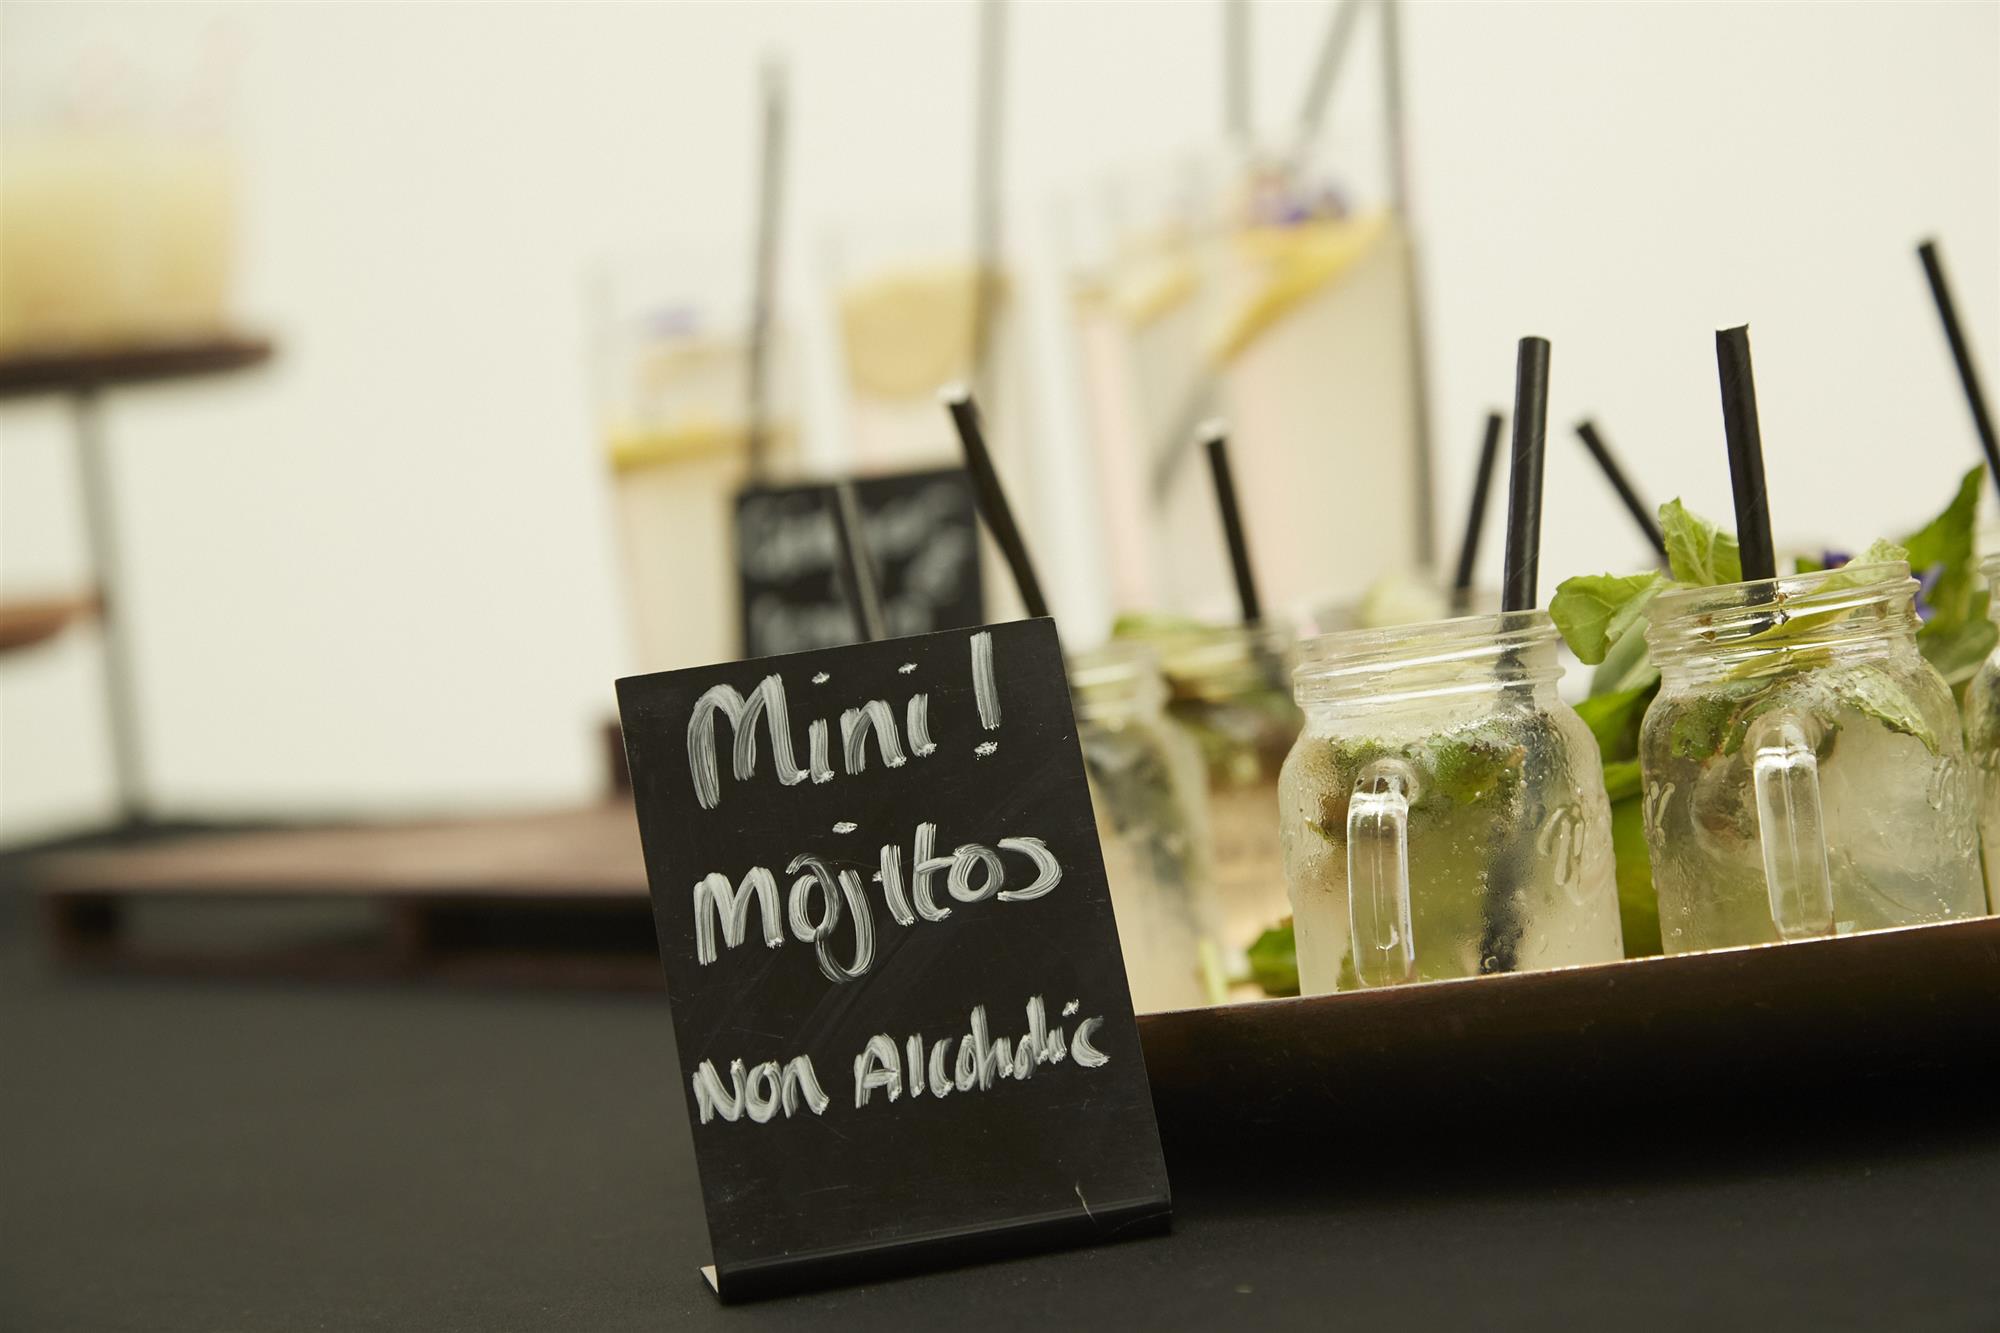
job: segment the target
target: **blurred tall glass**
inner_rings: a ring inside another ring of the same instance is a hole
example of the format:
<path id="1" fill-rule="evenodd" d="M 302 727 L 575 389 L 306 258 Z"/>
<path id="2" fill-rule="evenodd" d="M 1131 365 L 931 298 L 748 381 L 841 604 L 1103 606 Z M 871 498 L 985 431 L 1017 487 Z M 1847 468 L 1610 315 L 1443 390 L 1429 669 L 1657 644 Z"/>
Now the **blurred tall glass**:
<path id="1" fill-rule="evenodd" d="M 1222 998 L 1216 914 L 1212 897 L 1212 852 L 1206 817 L 1203 758 L 1194 740 L 1166 716 L 1167 691 L 1154 652 L 1144 645 L 1116 642 L 1071 658 L 1069 677 L 1101 847 L 1134 1006 L 1141 1012 L 1197 1007 Z"/>
<path id="2" fill-rule="evenodd" d="M 826 274 L 840 349 L 847 444 L 856 470 L 867 473 L 958 465 L 963 457 L 939 390 L 964 383 L 978 395 L 989 448 L 1015 499 L 1016 514 L 1033 546 L 1037 541 L 1043 484 L 1030 443 L 1034 437 L 1016 278 L 1003 268 L 981 263 L 950 226 L 919 220 L 896 225 L 849 225 L 832 234 L 826 252 Z M 1012 583 L 992 541 L 982 540 L 991 619 L 1008 619 L 1022 614 Z"/>
<path id="3" fill-rule="evenodd" d="M 1418 429 L 1415 309 L 1407 235 L 1396 214 L 1349 183 L 1365 173 L 1317 163 L 1286 171 L 1255 165 L 1192 163 L 1164 178 L 1115 181 L 1069 212 L 1074 321 L 1105 530 L 1111 538 L 1113 591 L 1119 607 L 1211 612 L 1229 601 L 1230 575 L 1221 542 L 1189 539 L 1215 529 L 1214 499 L 1192 435 L 1203 416 L 1220 415 L 1230 424 L 1232 462 L 1268 606 L 1297 610 L 1318 601 L 1356 599 L 1381 575 L 1417 564 L 1428 505 Z"/>
<path id="4" fill-rule="evenodd" d="M 1300 731 L 1302 716 L 1292 697 L 1290 675 L 1296 643 L 1289 624 L 1274 622 L 1254 626 L 1222 625 L 1163 637 L 1157 644 L 1169 692 L 1167 714 L 1195 740 L 1204 762 L 1215 897 L 1224 965 L 1232 979 L 1247 973 L 1246 952 L 1262 933 L 1290 914 L 1279 828 L 1278 780 L 1282 766 Z"/>
<path id="5" fill-rule="evenodd" d="M 224 334 L 229 321 L 237 210 L 237 170 L 229 115 L 235 61 L 229 23 L 155 32 L 141 19 L 128 25 L 84 25 L 61 32 L 79 45 L 67 52 L 61 36 L 47 39 L 36 61 L 12 61 L 0 86 L 0 350 L 70 350 L 196 341 Z M 8 20 L 13 31 L 35 20 L 25 11 Z"/>
<path id="6" fill-rule="evenodd" d="M 749 264 L 682 262 L 627 257 L 604 262 L 596 279 L 598 397 L 618 530 L 637 670 L 648 671 L 728 660 L 741 654 L 732 519 L 736 494 L 750 478 Z M 782 481 L 796 470 L 797 438 L 791 341 L 784 326 L 774 320 L 769 334 L 765 477 Z"/>

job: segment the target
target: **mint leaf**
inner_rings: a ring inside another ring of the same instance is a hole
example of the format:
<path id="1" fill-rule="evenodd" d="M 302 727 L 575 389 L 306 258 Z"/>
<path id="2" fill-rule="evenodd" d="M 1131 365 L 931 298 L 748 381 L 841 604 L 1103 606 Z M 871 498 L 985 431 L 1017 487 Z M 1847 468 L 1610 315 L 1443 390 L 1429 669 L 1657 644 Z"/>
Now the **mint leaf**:
<path id="1" fill-rule="evenodd" d="M 1934 620 L 1942 618 L 1954 623 L 1967 618 L 1972 597 L 1978 583 L 1974 541 L 1980 495 L 1984 485 L 1984 469 L 1975 466 L 1966 472 L 1953 499 L 1931 523 L 1904 539 L 1905 555 L 1913 571 L 1920 574 L 1935 567 L 1940 573 L 1928 596 Z"/>
<path id="2" fill-rule="evenodd" d="M 1905 547 L 1893 541 L 1879 538 L 1845 565 L 1834 571 L 1819 585 L 1819 589 L 1842 589 L 1860 586 L 1874 577 L 1867 571 L 1870 566 L 1909 560 L 1909 553 Z"/>
<path id="3" fill-rule="evenodd" d="M 1119 614 L 1113 623 L 1111 637 L 1121 639 L 1130 638 L 1151 639 L 1198 635 L 1210 632 L 1210 627 L 1206 622 L 1181 614 L 1169 612 L 1129 611 Z"/>
<path id="4" fill-rule="evenodd" d="M 1591 696 L 1577 703 L 1574 709 L 1590 728 L 1608 767 L 1612 762 L 1628 759 L 1636 754 L 1639 728 L 1646 709 L 1657 692 L 1656 683 L 1615 693 Z"/>
<path id="5" fill-rule="evenodd" d="M 1737 540 L 1734 535 L 1693 514 L 1676 497 L 1659 508 L 1659 520 L 1673 577 L 1683 583 L 1701 586 L 1714 586 L 1743 581 Z"/>
<path id="6" fill-rule="evenodd" d="M 1496 793 L 1509 794 L 1518 779 L 1523 758 L 1522 746 L 1505 738 L 1497 739 L 1475 737 L 1445 740 L 1433 747 L 1428 766 L 1436 794 L 1459 804 L 1469 804 Z"/>
<path id="7" fill-rule="evenodd" d="M 1635 625 L 1614 641 L 1592 677 L 1590 691 L 1592 695 L 1617 692 L 1657 684 L 1660 674 L 1650 661 L 1643 625 Z"/>
<path id="8" fill-rule="evenodd" d="M 1269 997 L 1296 996 L 1300 991 L 1296 953 L 1295 931 L 1292 919 L 1286 918 L 1276 926 L 1264 931 L 1248 949 L 1247 958 L 1251 978 Z"/>
<path id="9" fill-rule="evenodd" d="M 1920 629 L 1917 635 L 1918 649 L 1954 690 L 1961 689 L 1977 672 L 2000 639 L 2000 629 L 1987 616 L 1989 594 L 1982 588 L 1970 598 L 1965 618 L 1950 622 L 1941 613 Z"/>
<path id="10" fill-rule="evenodd" d="M 1938 752 L 1938 741 L 1917 703 L 1906 694 L 1893 675 L 1878 666 L 1862 663 L 1829 672 L 1826 681 L 1838 698 L 1857 711 L 1878 721 L 1891 730 L 1918 739 L 1934 754 Z"/>
<path id="11" fill-rule="evenodd" d="M 1812 590 L 1809 597 L 1861 587 L 1879 576 L 1870 567 L 1907 559 L 1907 553 L 1901 545 L 1884 540 L 1878 540 L 1846 564 L 1825 575 Z M 1768 628 L 1746 638 L 1743 642 L 1761 645 L 1777 643 L 1796 638 L 1838 621 L 1851 614 L 1853 608 L 1839 608 L 1793 614 L 1782 613 Z"/>
<path id="12" fill-rule="evenodd" d="M 1642 791 L 1642 781 L 1639 760 L 1632 759 L 1605 764 L 1603 769 L 1607 795 L 1610 801 L 1614 803 L 1638 797 Z"/>
<path id="13" fill-rule="evenodd" d="M 1669 733 L 1669 748 L 1676 757 L 1697 762 L 1705 761 L 1720 750 L 1722 737 L 1735 709 L 1730 702 L 1714 693 L 1687 700 L 1675 715 Z"/>
<path id="14" fill-rule="evenodd" d="M 1559 586 L 1549 605 L 1549 615 L 1571 648 L 1585 664 L 1602 663 L 1611 644 L 1637 625 L 1649 602 L 1671 583 L 1656 571 L 1631 576 L 1589 575 L 1567 578 Z"/>
<path id="15" fill-rule="evenodd" d="M 1717 684 L 1680 703 L 1669 732 L 1669 748 L 1676 757 L 1703 763 L 1715 756 L 1733 754 L 1739 750 L 1756 705 L 1774 683 L 1773 679 L 1762 678 Z"/>
<path id="16" fill-rule="evenodd" d="M 1645 836 L 1644 801 L 1636 791 L 1623 799 L 1614 798 L 1611 810 L 1612 836 L 1625 955 L 1629 958 L 1657 954 L 1662 951 L 1657 895 L 1651 879 L 1650 858 Z"/>

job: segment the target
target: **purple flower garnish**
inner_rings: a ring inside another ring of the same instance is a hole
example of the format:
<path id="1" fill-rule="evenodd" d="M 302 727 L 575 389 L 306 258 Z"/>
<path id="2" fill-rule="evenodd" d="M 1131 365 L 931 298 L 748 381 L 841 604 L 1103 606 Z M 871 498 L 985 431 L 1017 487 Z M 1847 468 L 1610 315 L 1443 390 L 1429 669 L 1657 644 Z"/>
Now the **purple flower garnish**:
<path id="1" fill-rule="evenodd" d="M 1919 585 L 1915 600 L 1915 610 L 1921 622 L 1928 623 L 1937 611 L 1928 599 L 1945 572 L 1945 565 L 1940 562 L 1928 567 L 1916 575 Z"/>
<path id="2" fill-rule="evenodd" d="M 1853 558 L 1851 553 L 1836 551 L 1829 548 L 1821 552 L 1819 560 L 1822 569 L 1835 569 L 1851 562 Z"/>

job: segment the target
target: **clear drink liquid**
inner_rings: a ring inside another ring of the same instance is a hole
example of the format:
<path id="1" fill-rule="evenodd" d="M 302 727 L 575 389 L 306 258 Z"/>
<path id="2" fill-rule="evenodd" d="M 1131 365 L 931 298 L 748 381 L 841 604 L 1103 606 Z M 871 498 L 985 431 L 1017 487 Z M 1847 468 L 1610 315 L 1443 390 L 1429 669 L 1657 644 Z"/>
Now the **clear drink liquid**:
<path id="1" fill-rule="evenodd" d="M 1662 692 L 1647 714 L 1641 744 L 1647 834 L 1666 953 L 1929 923 L 1981 914 L 1985 904 L 1978 857 L 1973 783 L 1949 690 L 1916 650 L 1908 569 L 1898 564 L 1847 571 L 1831 588 L 1821 574 L 1670 594 L 1655 604 L 1649 640 L 1663 674 Z"/>
<path id="2" fill-rule="evenodd" d="M 1140 1013 L 1196 1007 L 1221 999 L 1201 757 L 1192 739 L 1169 721 L 1164 712 L 1165 688 L 1150 650 L 1127 643 L 1080 656 L 1070 664 L 1080 739 L 1132 1001 Z"/>
<path id="3" fill-rule="evenodd" d="M 1307 726 L 1282 771 L 1280 803 L 1302 991 L 1309 994 L 1389 980 L 1431 980 L 1616 960 L 1622 953 L 1608 812 L 1596 744 L 1580 719 L 1554 695 L 1553 630 L 1537 612 L 1325 637 L 1317 641 L 1297 676 Z M 1403 902 L 1387 889 L 1405 883 Z"/>

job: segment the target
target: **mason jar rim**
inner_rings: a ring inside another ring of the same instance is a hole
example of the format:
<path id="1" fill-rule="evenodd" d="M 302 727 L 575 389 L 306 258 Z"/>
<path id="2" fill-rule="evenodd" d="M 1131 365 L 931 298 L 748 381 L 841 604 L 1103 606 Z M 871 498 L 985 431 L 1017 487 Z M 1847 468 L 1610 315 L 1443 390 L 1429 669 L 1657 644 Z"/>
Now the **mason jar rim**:
<path id="1" fill-rule="evenodd" d="M 1084 688 L 1146 678 L 1159 672 L 1159 655 L 1153 645 L 1131 639 L 1111 639 L 1097 646 L 1071 655 L 1066 665 L 1071 688 Z"/>
<path id="2" fill-rule="evenodd" d="M 1656 651 L 1671 647 L 1675 639 L 1693 631 L 1705 645 L 1746 639 L 1771 629 L 1774 624 L 1811 616 L 1838 615 L 1914 595 L 1917 585 L 1905 560 L 1845 564 L 1830 569 L 1710 586 L 1677 588 L 1661 593 L 1648 608 L 1647 643 Z M 1844 581 L 1830 589 L 1827 584 L 1837 577 Z"/>
<path id="3" fill-rule="evenodd" d="M 1111 639 L 1098 646 L 1070 656 L 1065 664 L 1074 709 L 1080 716 L 1104 714 L 1105 710 L 1131 709 L 1138 710 L 1163 705 L 1167 694 L 1156 650 L 1149 644 L 1127 639 Z"/>
<path id="4" fill-rule="evenodd" d="M 1281 660 L 1291 654 L 1299 640 L 1294 625 L 1288 620 L 1270 617 L 1254 622 L 1230 622 L 1163 636 L 1154 645 L 1161 673 L 1171 681 L 1195 682 L 1260 670 L 1260 660 L 1267 656 Z"/>
<path id="5" fill-rule="evenodd" d="M 1388 678 L 1432 672 L 1447 673 L 1517 656 L 1508 681 L 1472 682 L 1469 688 L 1554 678 L 1560 671 L 1552 656 L 1545 666 L 1531 668 L 1517 659 L 1520 652 L 1554 643 L 1558 632 L 1547 611 L 1539 607 L 1521 611 L 1484 614 L 1382 628 L 1339 631 L 1302 640 L 1293 677 L 1295 698 L 1302 703 L 1372 690 L 1377 698 L 1395 698 L 1401 693 Z"/>

